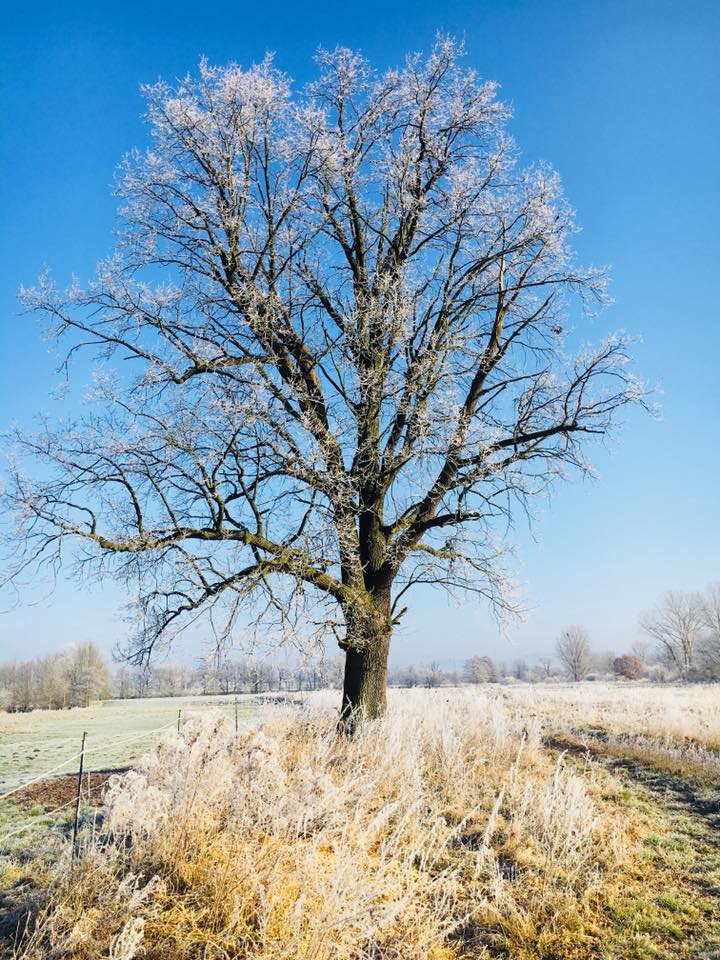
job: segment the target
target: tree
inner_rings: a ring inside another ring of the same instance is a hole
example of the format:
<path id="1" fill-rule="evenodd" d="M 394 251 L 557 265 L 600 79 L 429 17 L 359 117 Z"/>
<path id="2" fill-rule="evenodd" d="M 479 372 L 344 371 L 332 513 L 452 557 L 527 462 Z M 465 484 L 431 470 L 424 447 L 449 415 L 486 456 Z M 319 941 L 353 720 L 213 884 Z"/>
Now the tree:
<path id="1" fill-rule="evenodd" d="M 642 399 L 623 337 L 611 337 L 592 349 L 563 334 L 569 312 L 576 323 L 605 297 L 603 272 L 578 266 L 569 243 L 576 226 L 555 173 L 543 165 L 521 170 L 495 86 L 459 66 L 457 45 L 441 38 L 427 57 L 411 56 L 402 67 L 377 76 L 358 54 L 342 49 L 318 54 L 319 78 L 298 94 L 269 58 L 248 69 L 200 65 L 199 77 L 145 88 L 152 145 L 126 159 L 118 185 L 123 201 L 120 245 L 89 286 L 61 293 L 45 278 L 23 296 L 28 308 L 50 319 L 70 358 L 80 349 L 97 349 L 111 373 L 95 378 L 95 407 L 83 422 L 13 437 L 18 456 L 4 498 L 20 518 L 12 580 L 38 576 L 37 565 L 58 563 L 74 541 L 77 561 L 88 574 L 111 574 L 139 590 L 136 630 L 124 651 L 137 664 L 206 610 L 221 641 L 231 634 L 240 615 L 285 639 L 302 629 L 334 634 L 345 655 L 343 715 L 384 713 L 389 641 L 411 588 L 425 583 L 490 599 L 498 615 L 513 611 L 496 530 L 571 468 L 587 471 L 585 441 L 604 435 L 623 406 Z M 22 456 L 43 466 L 28 480 Z"/>
<path id="2" fill-rule="evenodd" d="M 427 669 L 425 673 L 425 686 L 429 688 L 435 688 L 443 685 L 444 679 L 444 675 L 439 663 L 436 661 L 432 661 Z"/>
<path id="3" fill-rule="evenodd" d="M 609 650 L 594 653 L 593 658 L 593 669 L 601 674 L 610 675 L 614 670 L 614 663 L 617 658 L 615 651 Z"/>
<path id="4" fill-rule="evenodd" d="M 474 684 L 487 683 L 493 683 L 497 682 L 498 678 L 497 670 L 493 661 L 489 656 L 478 656 L 476 655 L 468 659 L 464 664 L 463 671 L 466 682 Z"/>
<path id="5" fill-rule="evenodd" d="M 92 701 L 107 696 L 110 686 L 110 680 L 108 668 L 100 652 L 94 643 L 88 642 L 78 644 L 70 648 L 67 675 L 68 705 L 73 706 L 88 707 Z"/>
<path id="6" fill-rule="evenodd" d="M 131 673 L 126 665 L 122 665 L 115 671 L 115 685 L 118 698 L 123 699 L 128 699 L 134 695 L 133 681 Z"/>
<path id="7" fill-rule="evenodd" d="M 700 667 L 707 678 L 715 680 L 720 679 L 720 583 L 715 583 L 709 587 L 699 599 L 699 609 L 702 627 L 702 632 L 699 643 L 698 658 Z"/>
<path id="8" fill-rule="evenodd" d="M 108 668 L 98 648 L 92 643 L 82 643 L 33 660 L 19 663 L 0 664 L 0 688 L 3 692 L 1 699 L 6 710 L 25 711 L 38 708 L 47 709 L 58 709 L 75 706 L 88 707 L 93 700 L 108 697 L 110 688 L 110 680 Z"/>
<path id="9" fill-rule="evenodd" d="M 412 688 L 418 686 L 419 680 L 417 671 L 414 665 L 410 664 L 405 670 L 403 674 L 402 683 L 403 687 Z"/>
<path id="10" fill-rule="evenodd" d="M 520 658 L 514 661 L 512 669 L 512 674 L 515 679 L 522 681 L 528 680 L 529 670 L 527 663 L 524 659 Z"/>
<path id="11" fill-rule="evenodd" d="M 641 617 L 641 627 L 649 637 L 653 640 L 666 661 L 678 671 L 681 676 L 686 676 L 692 669 L 695 664 L 696 648 L 701 636 L 705 619 L 700 599 L 697 594 L 680 591 L 668 591 L 654 610 Z"/>
<path id="12" fill-rule="evenodd" d="M 639 679 L 642 675 L 644 670 L 644 664 L 637 656 L 630 654 L 615 657 L 612 664 L 613 670 L 616 676 L 631 680 Z"/>
<path id="13" fill-rule="evenodd" d="M 559 658 L 566 671 L 572 680 L 578 682 L 585 678 L 591 667 L 592 657 L 589 636 L 586 630 L 579 626 L 572 626 L 563 630 L 558 640 L 556 649 Z"/>
<path id="14" fill-rule="evenodd" d="M 538 662 L 541 676 L 544 679 L 549 679 L 553 674 L 553 663 L 552 658 L 545 656 L 544 657 L 540 657 Z"/>

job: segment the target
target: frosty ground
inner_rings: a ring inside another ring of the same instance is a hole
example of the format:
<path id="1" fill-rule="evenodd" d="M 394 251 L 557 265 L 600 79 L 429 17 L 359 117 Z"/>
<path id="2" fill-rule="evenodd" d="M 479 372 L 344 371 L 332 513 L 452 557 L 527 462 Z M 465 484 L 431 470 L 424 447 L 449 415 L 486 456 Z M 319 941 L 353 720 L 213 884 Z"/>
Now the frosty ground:
<path id="1" fill-rule="evenodd" d="M 69 860 L 67 811 L 3 842 L 3 933 L 8 954 L 31 960 L 42 957 L 187 958 L 429 958 L 713 958 L 720 949 L 720 715 L 716 686 L 587 685 L 523 685 L 392 692 L 388 718 L 369 724 L 351 743 L 336 737 L 336 694 L 306 697 L 306 710 L 268 707 L 236 733 L 228 707 L 199 714 L 187 710 L 179 732 L 171 725 L 128 773 L 112 776 L 102 798 L 84 812 L 79 859 Z M 4 802 L 6 831 L 46 811 L 41 797 L 18 794 Z"/>

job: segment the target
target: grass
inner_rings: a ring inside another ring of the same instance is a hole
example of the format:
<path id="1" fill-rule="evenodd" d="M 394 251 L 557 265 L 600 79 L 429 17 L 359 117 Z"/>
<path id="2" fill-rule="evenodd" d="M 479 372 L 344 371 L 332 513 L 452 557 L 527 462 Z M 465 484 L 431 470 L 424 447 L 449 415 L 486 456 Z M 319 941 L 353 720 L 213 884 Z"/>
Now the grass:
<path id="1" fill-rule="evenodd" d="M 39 810 L 26 806 L 21 813 L 38 819 L 23 847 L 10 852 L 4 866 L 8 916 L 26 932 L 14 938 L 15 960 L 68 956 L 78 960 L 181 960 L 473 960 L 492 957 L 519 960 L 691 960 L 712 955 L 720 940 L 720 850 L 712 770 L 704 766 L 701 782 L 667 771 L 665 755 L 653 748 L 622 761 L 613 751 L 627 737 L 635 709 L 639 736 L 680 748 L 694 723 L 694 741 L 713 751 L 705 688 L 693 710 L 686 691 L 658 691 L 670 725 L 664 733 L 645 687 L 621 686 L 609 692 L 580 687 L 391 691 L 389 718 L 370 724 L 351 743 L 335 737 L 336 694 L 310 696 L 305 711 L 270 707 L 235 736 L 227 703 L 202 715 L 188 710 L 180 735 L 171 727 L 109 790 L 101 821 L 88 815 L 81 830 L 82 856 L 73 866 L 68 860 L 67 821 L 50 831 Z M 559 735 L 581 727 L 595 731 L 589 747 L 612 745 L 613 750 L 563 749 Z"/>
<path id="2" fill-rule="evenodd" d="M 593 751 L 647 762 L 668 772 L 701 778 L 713 782 L 720 780 L 720 716 L 717 685 L 664 685 L 586 682 L 581 684 L 522 686 L 502 688 L 498 695 L 505 701 L 537 718 L 548 733 L 567 738 L 569 742 L 586 746 Z"/>
<path id="3" fill-rule="evenodd" d="M 28 713 L 12 714 L 0 712 L 0 794 L 61 764 L 59 773 L 77 770 L 80 745 L 83 732 L 87 732 L 87 764 L 92 769 L 129 765 L 158 739 L 157 728 L 171 726 L 176 719 L 179 710 L 184 713 L 217 709 L 234 719 L 234 695 L 224 696 L 160 698 L 134 700 L 115 700 L 100 702 L 89 707 L 60 711 L 39 710 Z M 256 714 L 258 710 L 251 697 L 240 697 L 240 715 L 244 725 Z"/>
<path id="4" fill-rule="evenodd" d="M 542 748 L 539 727 L 502 709 L 493 698 L 476 692 L 415 691 L 394 695 L 390 718 L 367 726 L 351 743 L 335 737 L 336 713 L 319 703 L 304 712 L 276 710 L 236 739 L 226 720 L 193 717 L 179 736 L 170 733 L 109 791 L 106 823 L 101 835 L 88 833 L 85 854 L 73 869 L 65 867 L 34 892 L 35 915 L 17 957 L 32 960 L 72 949 L 76 960 L 134 956 L 141 946 L 148 960 L 259 958 L 266 960 L 368 960 L 374 958 L 444 960 L 495 955 L 527 960 L 594 956 L 599 942 L 597 924 L 606 900 L 605 886 L 624 869 L 630 855 L 625 818 L 607 803 L 590 770 L 579 775 Z"/>
<path id="5" fill-rule="evenodd" d="M 700 684 L 686 685 L 672 684 L 583 682 L 579 684 L 566 683 L 510 686 L 501 688 L 501 696 L 508 701 L 516 701 L 529 713 L 535 713 L 543 719 L 557 717 L 565 724 L 589 729 L 595 726 L 599 732 L 612 730 L 614 734 L 640 735 L 668 742 L 694 744 L 710 750 L 720 750 L 720 714 L 717 709 L 718 684 Z"/>

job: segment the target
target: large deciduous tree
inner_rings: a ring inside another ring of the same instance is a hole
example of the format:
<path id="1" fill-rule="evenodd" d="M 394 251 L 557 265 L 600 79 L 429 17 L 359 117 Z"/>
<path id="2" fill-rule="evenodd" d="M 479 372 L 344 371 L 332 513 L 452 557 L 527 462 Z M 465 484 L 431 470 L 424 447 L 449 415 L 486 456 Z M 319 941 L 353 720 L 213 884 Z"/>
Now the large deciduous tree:
<path id="1" fill-rule="evenodd" d="M 570 245 L 575 223 L 554 172 L 544 166 L 523 168 L 505 128 L 509 112 L 496 98 L 496 87 L 459 65 L 456 44 L 440 39 L 427 57 L 411 56 L 401 68 L 377 75 L 359 55 L 344 49 L 318 54 L 318 79 L 297 94 L 270 59 L 250 68 L 200 66 L 198 77 L 146 87 L 151 146 L 126 158 L 117 183 L 123 200 L 118 247 L 88 286 L 59 293 L 47 280 L 23 294 L 29 307 L 50 318 L 58 336 L 68 339 L 68 353 L 96 348 L 104 359 L 89 414 L 80 422 L 16 438 L 19 452 L 45 464 L 32 481 L 18 464 L 5 496 L 18 513 L 22 555 L 10 574 L 19 577 L 39 560 L 55 564 L 72 542 L 79 562 L 124 579 L 136 593 L 139 626 L 126 651 L 138 661 L 203 611 L 210 611 L 218 631 L 228 633 L 241 613 L 280 631 L 311 623 L 334 631 L 346 656 L 343 709 L 372 717 L 383 713 L 390 637 L 411 586 L 428 583 L 486 595 L 500 610 L 507 607 L 497 527 L 569 468 L 587 470 L 582 441 L 605 434 L 619 409 L 641 397 L 622 336 L 584 347 L 576 328 L 562 332 L 603 300 L 603 273 L 578 266 Z"/>

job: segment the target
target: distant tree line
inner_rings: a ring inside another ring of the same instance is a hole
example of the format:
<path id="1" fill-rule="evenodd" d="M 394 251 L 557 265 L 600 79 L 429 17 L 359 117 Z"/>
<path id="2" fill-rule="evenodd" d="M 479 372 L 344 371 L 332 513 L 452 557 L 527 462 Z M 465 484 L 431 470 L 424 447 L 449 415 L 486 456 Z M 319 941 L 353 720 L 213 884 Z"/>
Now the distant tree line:
<path id="1" fill-rule="evenodd" d="M 110 696 L 112 684 L 108 666 L 95 644 L 89 642 L 76 644 L 54 653 L 26 661 L 16 661 L 0 664 L 0 705 L 7 711 L 22 712 L 34 709 L 59 709 L 73 707 L 88 707 L 93 701 Z"/>
<path id="2" fill-rule="evenodd" d="M 120 698 L 218 694 L 249 693 L 253 694 L 298 692 L 329 688 L 339 688 L 342 684 L 343 666 L 341 657 L 327 658 L 319 657 L 293 664 L 287 662 L 277 663 L 261 657 L 240 656 L 235 658 L 207 658 L 195 666 L 182 663 L 161 663 L 133 669 L 122 665 L 115 673 L 116 696 Z"/>
<path id="3" fill-rule="evenodd" d="M 616 656 L 611 654 L 597 655 L 592 650 L 589 635 L 583 627 L 573 626 L 563 630 L 556 644 L 556 653 L 564 675 L 574 681 L 586 679 L 595 671 L 602 673 L 612 672 L 618 678 L 636 680 L 642 677 L 661 681 L 677 679 L 703 681 L 720 681 L 720 583 L 715 583 L 702 592 L 668 591 L 652 610 L 641 616 L 640 626 L 647 639 L 635 644 L 632 651 Z"/>
<path id="4" fill-rule="evenodd" d="M 544 655 L 531 665 L 521 657 L 508 662 L 481 655 L 469 657 L 461 667 L 443 668 L 436 660 L 427 665 L 390 665 L 388 675 L 388 685 L 405 688 L 454 686 L 472 684 L 618 678 L 622 680 L 720 680 L 720 582 L 701 592 L 667 592 L 654 609 L 641 617 L 641 627 L 648 641 L 635 643 L 632 650 L 622 653 L 593 651 L 589 633 L 581 626 L 570 626 L 561 631 L 555 646 L 556 659 Z M 258 656 L 210 657 L 195 665 L 180 663 L 156 663 L 140 669 L 122 665 L 112 673 L 97 646 L 88 641 L 39 658 L 0 664 L 0 709 L 15 711 L 85 707 L 98 699 L 220 694 L 271 694 L 342 688 L 343 664 L 342 656 L 306 659 L 295 663 L 277 663 Z"/>

